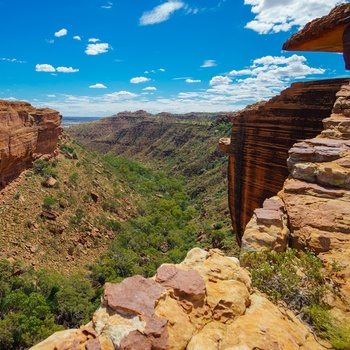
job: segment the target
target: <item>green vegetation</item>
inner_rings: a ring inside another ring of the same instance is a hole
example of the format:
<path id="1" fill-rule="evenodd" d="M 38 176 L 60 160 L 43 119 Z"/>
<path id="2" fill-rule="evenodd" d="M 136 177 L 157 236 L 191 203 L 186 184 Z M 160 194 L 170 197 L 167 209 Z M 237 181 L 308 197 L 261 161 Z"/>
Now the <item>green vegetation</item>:
<path id="1" fill-rule="evenodd" d="M 293 249 L 288 249 L 283 253 L 277 253 L 273 251 L 257 252 L 245 252 L 242 257 L 241 261 L 248 269 L 252 275 L 253 286 L 263 292 L 274 302 L 284 301 L 288 307 L 304 316 L 304 320 L 311 324 L 317 334 L 331 342 L 335 349 L 350 349 L 350 329 L 338 323 L 331 315 L 329 306 L 325 303 L 324 299 L 327 294 L 336 293 L 336 290 L 330 288 L 327 284 L 327 277 L 324 271 L 322 261 L 310 252 L 305 253 L 299 252 Z"/>
<path id="2" fill-rule="evenodd" d="M 18 350 L 27 348 L 59 329 L 77 327 L 91 319 L 92 312 L 98 307 L 103 284 L 107 281 L 113 282 L 137 274 L 148 277 L 154 275 L 158 266 L 163 263 L 180 263 L 190 248 L 197 246 L 206 248 L 219 247 L 228 250 L 235 246 L 235 238 L 225 218 L 214 220 L 205 216 L 202 201 L 189 195 L 184 176 L 171 177 L 163 171 L 156 171 L 126 159 L 109 155 L 102 157 L 87 150 L 65 137 L 61 143 L 61 156 L 52 161 L 36 160 L 15 195 L 7 199 L 8 205 L 0 208 L 0 226 L 4 229 L 0 234 L 0 241 L 5 252 L 10 256 L 16 246 L 16 262 L 13 266 L 3 259 L 0 266 L 0 349 Z M 47 187 L 42 184 L 53 174 L 61 186 Z M 19 266 L 18 261 L 33 263 L 37 271 L 30 266 Z M 54 219 L 42 215 L 43 210 L 56 214 Z M 25 206 L 31 217 L 20 215 Z M 63 267 L 62 274 L 54 271 Z M 13 212 L 4 208 L 15 208 Z M 12 241 L 6 239 L 11 234 Z M 44 265 L 51 269 L 41 269 Z M 6 225 L 10 221 L 15 225 Z"/>

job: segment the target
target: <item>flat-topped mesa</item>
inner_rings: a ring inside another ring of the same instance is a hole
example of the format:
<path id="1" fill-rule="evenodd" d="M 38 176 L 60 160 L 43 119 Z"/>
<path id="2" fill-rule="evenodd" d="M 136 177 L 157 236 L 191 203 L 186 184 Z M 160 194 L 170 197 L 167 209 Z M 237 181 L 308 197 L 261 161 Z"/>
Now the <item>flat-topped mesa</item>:
<path id="1" fill-rule="evenodd" d="M 221 139 L 221 148 L 229 154 L 228 178 L 229 196 L 229 204 L 233 226 L 239 245 L 246 226 L 253 214 L 255 209 L 261 207 L 265 199 L 275 195 L 280 191 L 289 173 L 286 161 L 288 157 L 288 152 L 294 143 L 301 139 L 313 138 L 322 131 L 322 120 L 330 115 L 336 98 L 336 93 L 340 90 L 342 85 L 349 83 L 349 79 L 334 79 L 291 84 L 292 86 L 267 102 L 251 106 L 233 115 L 233 125 L 231 141 Z"/>
<path id="2" fill-rule="evenodd" d="M 0 100 L 0 188 L 10 181 L 17 177 L 20 173 L 32 165 L 34 160 L 44 156 L 50 157 L 54 155 L 57 148 L 58 139 L 62 131 L 61 124 L 61 120 L 62 116 L 57 111 L 45 108 L 38 109 L 26 102 L 12 102 Z"/>
<path id="3" fill-rule="evenodd" d="M 345 3 L 336 7 L 327 15 L 321 18 L 316 19 L 309 23 L 301 30 L 292 36 L 283 46 L 283 50 L 292 51 L 309 51 L 332 52 L 343 52 L 346 69 L 350 71 L 350 3 Z"/>

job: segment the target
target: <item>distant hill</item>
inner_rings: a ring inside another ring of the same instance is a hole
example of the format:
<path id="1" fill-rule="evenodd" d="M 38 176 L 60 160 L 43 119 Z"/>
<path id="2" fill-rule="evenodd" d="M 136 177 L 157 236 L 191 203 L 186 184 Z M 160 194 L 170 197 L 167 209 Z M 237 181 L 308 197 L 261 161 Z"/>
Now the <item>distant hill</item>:
<path id="1" fill-rule="evenodd" d="M 231 229 L 227 200 L 227 155 L 219 149 L 218 144 L 220 137 L 230 136 L 231 130 L 230 116 L 226 113 L 200 113 L 178 114 L 162 113 L 155 115 L 142 111 L 135 112 L 122 112 L 107 118 L 103 118 L 92 122 L 72 126 L 67 131 L 76 141 L 92 150 L 102 154 L 111 154 L 124 157 L 156 170 L 161 170 L 172 176 L 179 177 L 184 177 L 188 192 L 193 200 L 198 200 L 198 209 L 201 213 L 200 219 L 209 225 L 213 225 L 218 222 L 228 230 Z"/>

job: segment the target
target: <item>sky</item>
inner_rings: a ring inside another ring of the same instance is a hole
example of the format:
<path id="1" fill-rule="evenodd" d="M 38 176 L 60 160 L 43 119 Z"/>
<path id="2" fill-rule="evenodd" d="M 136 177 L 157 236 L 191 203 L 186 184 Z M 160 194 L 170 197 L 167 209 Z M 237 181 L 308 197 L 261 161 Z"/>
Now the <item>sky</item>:
<path id="1" fill-rule="evenodd" d="M 253 103 L 271 98 L 294 82 L 350 76 L 345 69 L 342 55 L 337 53 L 284 52 L 281 47 L 288 38 L 312 19 L 326 15 L 335 5 L 349 1 L 327 0 L 112 0 L 0 0 L 0 99 L 29 101 L 34 107 L 47 107 L 55 109 L 65 116 L 109 116 L 125 110 L 134 111 L 142 109 L 152 113 L 167 112 L 173 113 L 235 111 Z"/>

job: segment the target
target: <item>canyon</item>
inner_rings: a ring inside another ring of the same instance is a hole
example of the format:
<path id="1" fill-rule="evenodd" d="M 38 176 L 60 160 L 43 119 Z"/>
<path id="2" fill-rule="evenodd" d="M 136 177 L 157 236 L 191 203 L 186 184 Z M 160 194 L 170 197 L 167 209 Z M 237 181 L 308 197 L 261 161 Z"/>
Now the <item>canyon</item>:
<path id="1" fill-rule="evenodd" d="M 261 102 L 228 116 L 233 125 L 231 137 L 220 139 L 220 147 L 228 156 L 228 200 L 232 223 L 242 251 L 241 257 L 227 257 L 218 249 L 204 250 L 194 247 L 180 264 L 162 264 L 153 277 L 145 278 L 139 275 L 126 278 L 121 283 L 105 283 L 100 306 L 95 312 L 90 322 L 77 329 L 71 329 L 56 333 L 30 349 L 80 350 L 147 349 L 151 350 L 242 349 L 332 349 L 328 342 L 316 336 L 314 330 L 300 320 L 302 313 L 297 315 L 281 302 L 276 305 L 252 285 L 252 274 L 243 265 L 244 253 L 271 250 L 280 253 L 294 247 L 300 254 L 311 251 L 323 262 L 327 275 L 327 284 L 333 291 L 322 295 L 322 301 L 336 321 L 348 327 L 350 320 L 350 139 L 350 78 L 295 83 L 268 102 Z M 4 184 L 14 178 L 38 157 L 50 157 L 55 154 L 58 136 L 61 132 L 59 113 L 51 110 L 37 110 L 25 103 L 2 102 L 7 127 L 0 134 L 1 173 Z M 157 126 L 157 134 L 165 126 L 143 110 L 135 116 L 124 113 L 103 122 L 106 128 L 76 128 L 74 132 L 101 151 L 114 147 L 122 152 L 144 155 L 130 136 L 141 135 L 151 123 Z M 342 51 L 347 65 L 347 31 L 349 19 L 350 4 L 343 4 L 331 12 L 329 16 L 312 22 L 286 44 L 284 49 Z M 109 129 L 112 122 L 120 134 L 112 143 L 104 131 Z M 123 127 L 134 128 L 135 117 L 141 120 L 131 134 L 123 133 Z M 302 279 L 308 279 L 305 271 L 298 270 L 294 273 Z M 181 146 L 183 137 L 173 137 L 172 141 Z M 199 126 L 203 123 L 194 116 L 190 120 Z M 159 151 L 158 147 L 151 145 L 147 152 Z"/>

